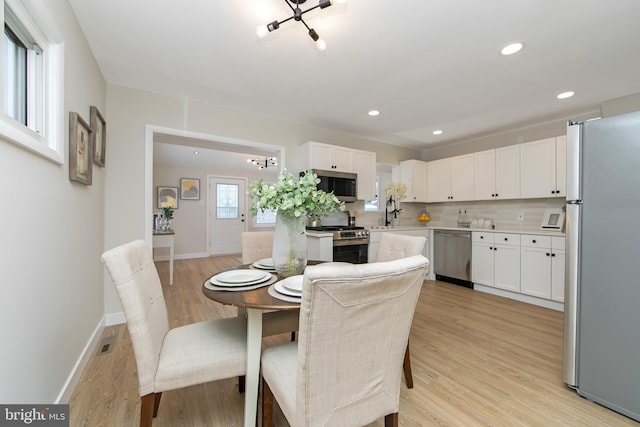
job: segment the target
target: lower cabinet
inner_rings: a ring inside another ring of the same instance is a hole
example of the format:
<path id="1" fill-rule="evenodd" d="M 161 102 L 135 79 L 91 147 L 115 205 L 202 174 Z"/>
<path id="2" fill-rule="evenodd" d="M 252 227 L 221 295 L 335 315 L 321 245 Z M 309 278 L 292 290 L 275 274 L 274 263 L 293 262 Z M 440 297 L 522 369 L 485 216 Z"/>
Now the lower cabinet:
<path id="1" fill-rule="evenodd" d="M 479 232 L 472 232 L 472 282 L 483 285 L 516 292 L 520 292 L 520 235 L 509 233 Z"/>
<path id="2" fill-rule="evenodd" d="M 521 292 L 527 295 L 564 302 L 565 241 L 564 237 L 531 235 L 522 235 L 521 274 Z"/>

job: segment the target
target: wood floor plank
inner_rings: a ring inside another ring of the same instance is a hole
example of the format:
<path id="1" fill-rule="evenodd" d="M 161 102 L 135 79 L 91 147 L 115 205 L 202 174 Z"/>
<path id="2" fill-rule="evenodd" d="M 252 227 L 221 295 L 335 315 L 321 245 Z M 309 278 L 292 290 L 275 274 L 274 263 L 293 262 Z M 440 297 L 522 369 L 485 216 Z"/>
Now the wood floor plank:
<path id="1" fill-rule="evenodd" d="M 639 423 L 580 397 L 562 383 L 562 313 L 440 282 L 426 281 L 423 288 L 414 319 L 411 336 L 414 389 L 408 390 L 402 381 L 399 426 L 639 426 Z M 134 357 L 126 325 L 107 327 L 102 336 L 114 335 L 111 353 L 93 356 L 87 365 L 70 401 L 70 425 L 75 426 L 138 426 L 140 403 Z M 199 426 L 225 427 L 243 425 L 244 395 L 239 393 L 237 377 L 164 393 L 158 414 L 154 421 L 154 427 Z M 201 282 L 219 270 L 240 264 L 238 256 L 220 256 L 197 259 L 175 261 L 174 286 L 168 286 L 169 262 L 157 262 L 165 296 L 171 327 L 209 319 L 236 316 L 236 309 L 209 301 L 201 292 Z M 274 427 L 289 426 L 276 404 L 274 410 Z M 265 338 L 264 346 L 287 342 L 288 334 Z M 368 427 L 382 427 L 385 421 L 379 420 Z"/>

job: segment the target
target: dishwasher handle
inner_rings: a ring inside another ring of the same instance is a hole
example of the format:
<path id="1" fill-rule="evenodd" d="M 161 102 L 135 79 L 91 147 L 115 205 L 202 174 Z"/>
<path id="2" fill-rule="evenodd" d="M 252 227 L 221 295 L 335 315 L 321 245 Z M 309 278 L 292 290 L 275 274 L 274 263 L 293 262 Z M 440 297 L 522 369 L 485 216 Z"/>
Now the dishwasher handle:
<path id="1" fill-rule="evenodd" d="M 470 232 L 449 232 L 435 231 L 435 236 L 440 236 L 453 237 L 469 239 L 471 238 L 471 236 Z"/>

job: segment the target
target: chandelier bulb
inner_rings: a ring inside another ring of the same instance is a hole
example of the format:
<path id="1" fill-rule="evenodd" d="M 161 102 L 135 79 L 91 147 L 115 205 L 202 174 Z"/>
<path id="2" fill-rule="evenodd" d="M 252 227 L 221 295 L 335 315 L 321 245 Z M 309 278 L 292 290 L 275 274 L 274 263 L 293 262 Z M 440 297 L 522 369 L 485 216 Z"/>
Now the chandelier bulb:
<path id="1" fill-rule="evenodd" d="M 268 33 L 268 29 L 266 25 L 261 25 L 257 27 L 256 31 L 256 35 L 260 38 L 264 38 Z"/>
<path id="2" fill-rule="evenodd" d="M 316 46 L 319 51 L 324 51 L 326 48 L 326 43 L 324 39 L 320 38 L 316 41 Z"/>

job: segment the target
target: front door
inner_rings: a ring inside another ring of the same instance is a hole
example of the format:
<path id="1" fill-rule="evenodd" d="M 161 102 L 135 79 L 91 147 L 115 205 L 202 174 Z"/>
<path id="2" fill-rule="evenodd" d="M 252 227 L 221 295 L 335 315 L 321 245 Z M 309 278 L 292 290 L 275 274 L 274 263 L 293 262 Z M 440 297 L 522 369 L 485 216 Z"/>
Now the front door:
<path id="1" fill-rule="evenodd" d="M 209 183 L 208 187 L 209 209 L 208 215 L 209 221 L 209 255 L 217 255 L 241 253 L 241 233 L 246 230 L 245 211 L 246 189 L 246 179 L 240 178 L 218 177 L 209 177 Z"/>

